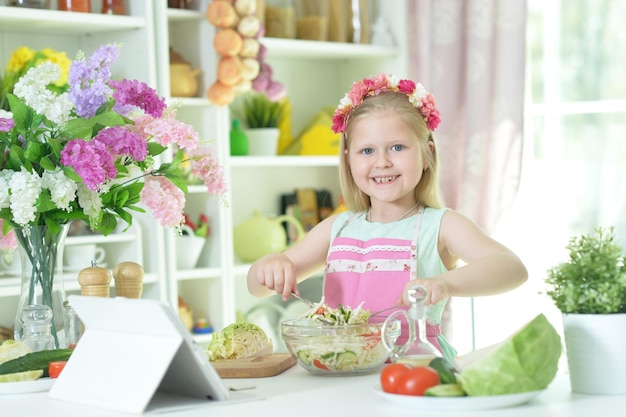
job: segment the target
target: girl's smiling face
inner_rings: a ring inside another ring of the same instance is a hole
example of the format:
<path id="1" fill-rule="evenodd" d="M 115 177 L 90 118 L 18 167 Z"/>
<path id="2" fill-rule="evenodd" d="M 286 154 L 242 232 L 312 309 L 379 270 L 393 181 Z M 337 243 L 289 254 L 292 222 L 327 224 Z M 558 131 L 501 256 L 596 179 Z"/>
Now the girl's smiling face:
<path id="1" fill-rule="evenodd" d="M 351 173 L 357 186 L 370 197 L 372 208 L 379 203 L 396 205 L 402 207 L 408 207 L 415 203 L 414 191 L 422 176 L 425 165 L 420 144 L 416 135 L 399 114 L 391 110 L 382 110 L 354 122 L 351 133 L 348 156 Z"/>

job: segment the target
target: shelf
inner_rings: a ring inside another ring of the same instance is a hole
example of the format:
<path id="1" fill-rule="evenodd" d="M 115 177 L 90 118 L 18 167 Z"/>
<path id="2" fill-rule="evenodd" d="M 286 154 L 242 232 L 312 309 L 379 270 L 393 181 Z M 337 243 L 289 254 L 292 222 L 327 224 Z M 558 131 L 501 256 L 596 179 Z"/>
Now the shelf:
<path id="1" fill-rule="evenodd" d="M 0 277 L 0 297 L 15 296 L 20 296 L 21 277 Z M 64 289 L 66 292 L 71 291 L 80 291 L 80 285 L 77 280 L 78 272 L 64 272 Z M 144 275 L 143 285 L 159 284 L 159 280 L 156 274 L 148 273 Z M 110 287 L 115 288 L 115 282 L 112 278 Z M 110 271 L 113 270 L 109 268 Z"/>
<path id="2" fill-rule="evenodd" d="M 146 24 L 144 17 L 122 16 L 117 15 L 113 16 L 95 13 L 88 13 L 66 12 L 62 11 L 0 6 L 0 27 L 2 32 L 12 31 L 17 32 L 70 35 L 103 32 L 116 32 L 122 30 L 131 30 L 144 28 Z"/>
<path id="3" fill-rule="evenodd" d="M 123 242 L 130 242 L 134 241 L 137 237 L 132 233 L 129 232 L 125 233 L 120 233 L 110 234 L 107 236 L 102 235 L 78 236 L 73 236 L 67 237 L 65 244 L 68 245 L 76 245 L 96 243 L 103 244 Z"/>
<path id="4" fill-rule="evenodd" d="M 316 167 L 326 167 L 338 166 L 338 156 L 273 156 L 269 157 L 253 156 L 240 156 L 238 157 L 230 157 L 229 162 L 232 167 Z"/>
<path id="5" fill-rule="evenodd" d="M 259 40 L 267 49 L 269 58 L 287 58 L 291 59 L 304 58 L 324 59 L 327 60 L 368 58 L 383 59 L 392 58 L 399 54 L 398 49 L 393 47 L 386 47 L 371 45 L 331 42 L 285 39 L 264 37 Z"/>

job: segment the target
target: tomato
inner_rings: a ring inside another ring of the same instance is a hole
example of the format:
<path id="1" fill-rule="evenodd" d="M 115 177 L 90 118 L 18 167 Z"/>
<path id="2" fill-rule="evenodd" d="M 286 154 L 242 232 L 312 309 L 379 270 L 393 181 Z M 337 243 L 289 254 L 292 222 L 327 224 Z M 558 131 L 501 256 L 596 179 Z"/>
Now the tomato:
<path id="1" fill-rule="evenodd" d="M 381 371 L 380 380 L 383 391 L 389 393 L 398 393 L 398 382 L 401 376 L 408 371 L 409 371 L 410 367 L 406 365 L 398 363 L 394 363 L 387 366 Z"/>
<path id="2" fill-rule="evenodd" d="M 323 370 L 329 370 L 329 368 L 318 360 L 319 359 L 314 359 L 313 364 L 316 367 Z"/>
<path id="3" fill-rule="evenodd" d="M 427 389 L 440 384 L 440 378 L 438 372 L 431 368 L 422 366 L 409 369 L 409 370 L 400 376 L 397 382 L 397 393 L 404 395 L 422 396 Z"/>
<path id="4" fill-rule="evenodd" d="M 50 362 L 48 368 L 48 373 L 50 378 L 57 378 L 66 365 L 67 361 L 53 361 L 55 362 Z"/>

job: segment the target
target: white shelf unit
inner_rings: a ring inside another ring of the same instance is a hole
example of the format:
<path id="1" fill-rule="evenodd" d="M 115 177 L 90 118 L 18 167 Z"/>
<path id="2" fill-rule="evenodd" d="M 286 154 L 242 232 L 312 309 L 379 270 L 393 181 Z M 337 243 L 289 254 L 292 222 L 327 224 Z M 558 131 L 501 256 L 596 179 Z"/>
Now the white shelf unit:
<path id="1" fill-rule="evenodd" d="M 132 0 L 127 7 L 127 16 L 99 14 L 101 3 L 95 0 L 92 5 L 93 13 L 81 13 L 0 6 L 0 62 L 6 63 L 14 50 L 21 46 L 27 46 L 36 51 L 47 47 L 66 52 L 71 60 L 79 49 L 89 55 L 104 43 L 122 43 L 120 57 L 112 68 L 114 78 L 138 79 L 154 86 L 157 82 L 154 44 L 153 5 L 152 0 Z M 133 214 L 133 227 L 125 233 L 115 233 L 105 237 L 101 235 L 70 237 L 66 239 L 66 246 L 94 243 L 106 247 L 108 268 L 112 269 L 116 263 L 123 261 L 134 261 L 142 264 L 145 271 L 144 297 L 166 299 L 165 262 L 160 254 L 164 253 L 163 230 L 148 213 L 142 214 Z M 20 277 L 0 276 L 0 325 L 12 327 L 20 290 Z M 77 272 L 64 272 L 65 289 L 69 293 L 80 293 L 80 288 L 77 279 Z"/>
<path id="2" fill-rule="evenodd" d="M 254 157 L 229 157 L 229 140 L 230 116 L 227 108 L 212 106 L 205 97 L 206 89 L 214 82 L 218 58 L 212 46 L 215 29 L 204 17 L 209 0 L 194 2 L 196 10 L 167 9 L 161 1 L 155 7 L 155 23 L 157 46 L 158 91 L 169 97 L 169 46 L 182 55 L 195 68 L 201 68 L 197 97 L 179 99 L 171 96 L 168 101 L 180 101 L 179 117 L 192 125 L 206 138 L 213 139 L 224 168 L 229 190 L 225 205 L 216 198 L 207 196 L 202 189 L 191 189 L 187 201 L 187 209 L 194 219 L 201 211 L 211 216 L 213 229 L 210 242 L 203 253 L 197 268 L 193 270 L 177 270 L 175 257 L 177 238 L 173 233 L 167 234 L 166 254 L 169 285 L 169 301 L 175 305 L 179 294 L 193 310 L 196 319 L 204 315 L 216 330 L 235 321 L 237 312 L 244 312 L 263 300 L 252 299 L 247 292 L 245 278 L 249 265 L 236 259 L 233 249 L 232 232 L 233 227 L 251 216 L 255 209 L 266 215 L 278 214 L 280 193 L 292 192 L 297 188 L 310 187 L 328 189 L 332 194 L 335 203 L 340 199 L 336 156 L 305 157 L 301 156 Z M 273 66 L 275 78 L 287 86 L 292 105 L 294 137 L 322 106 L 335 106 L 354 80 L 386 70 L 405 74 L 406 64 L 403 43 L 394 48 L 353 44 L 264 38 L 260 40 L 268 49 L 268 62 Z M 405 1 L 399 1 L 385 12 L 389 21 L 397 21 L 398 11 L 405 9 Z M 404 39 L 405 25 L 394 25 L 396 39 Z M 208 341 L 208 336 L 196 336 L 199 341 Z"/>

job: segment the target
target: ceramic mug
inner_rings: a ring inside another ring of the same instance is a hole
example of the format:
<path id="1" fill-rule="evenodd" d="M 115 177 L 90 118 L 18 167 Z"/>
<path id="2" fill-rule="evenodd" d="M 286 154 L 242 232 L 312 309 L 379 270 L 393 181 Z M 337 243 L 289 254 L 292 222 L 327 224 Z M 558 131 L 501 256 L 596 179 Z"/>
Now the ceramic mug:
<path id="1" fill-rule="evenodd" d="M 83 244 L 81 245 L 76 245 L 66 246 L 64 250 L 65 269 L 70 270 L 80 270 L 92 266 L 92 261 L 94 261 L 97 265 L 102 264 L 106 255 L 105 249 L 94 244 Z"/>

